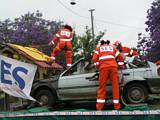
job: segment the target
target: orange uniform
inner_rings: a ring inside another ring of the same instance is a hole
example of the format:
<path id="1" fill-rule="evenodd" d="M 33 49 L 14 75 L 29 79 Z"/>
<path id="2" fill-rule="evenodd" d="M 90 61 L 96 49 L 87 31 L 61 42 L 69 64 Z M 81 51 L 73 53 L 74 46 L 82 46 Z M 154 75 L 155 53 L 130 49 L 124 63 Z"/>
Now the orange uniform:
<path id="1" fill-rule="evenodd" d="M 132 49 L 127 47 L 123 47 L 120 41 L 116 41 L 113 45 L 125 56 L 130 57 L 135 56 L 139 57 L 139 56 L 138 52 Z"/>
<path id="2" fill-rule="evenodd" d="M 159 59 L 156 63 L 157 67 L 157 72 L 160 77 L 160 61 Z"/>
<path id="3" fill-rule="evenodd" d="M 56 34 L 52 41 L 50 42 L 53 44 L 59 41 L 59 42 L 55 48 L 53 50 L 51 54 L 51 58 L 54 60 L 55 60 L 55 56 L 60 52 L 63 50 L 67 51 L 66 52 L 66 59 L 67 67 L 70 67 L 72 64 L 72 41 L 71 43 L 72 39 L 72 32 L 70 30 L 66 29 L 62 28 L 64 29 L 59 30 Z"/>
<path id="4" fill-rule="evenodd" d="M 135 56 L 139 56 L 138 52 L 134 50 L 127 47 L 122 47 L 122 49 L 121 53 L 126 56 L 129 57 Z"/>
<path id="5" fill-rule="evenodd" d="M 97 48 L 96 49 L 94 53 L 92 59 L 94 63 L 99 69 L 99 78 L 98 82 L 99 86 L 98 87 L 97 98 L 97 102 L 96 106 L 97 110 L 102 110 L 104 106 L 105 102 L 106 94 L 106 80 L 110 79 L 112 84 L 113 99 L 114 107 L 117 111 L 120 107 L 119 98 L 119 91 L 118 68 L 118 64 L 120 65 L 120 66 L 124 65 L 124 59 L 120 52 L 113 46 L 112 45 L 104 44 Z M 118 58 L 119 62 L 117 65 L 116 58 Z"/>

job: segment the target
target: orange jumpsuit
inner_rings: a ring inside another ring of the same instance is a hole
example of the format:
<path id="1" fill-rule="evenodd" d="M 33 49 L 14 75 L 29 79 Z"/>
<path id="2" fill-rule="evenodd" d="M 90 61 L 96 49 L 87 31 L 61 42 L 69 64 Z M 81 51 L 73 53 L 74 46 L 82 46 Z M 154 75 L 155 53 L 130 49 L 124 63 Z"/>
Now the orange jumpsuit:
<path id="1" fill-rule="evenodd" d="M 127 47 L 122 47 L 122 52 L 121 53 L 126 56 L 128 57 L 135 56 L 139 56 L 138 52 L 134 50 Z"/>
<path id="2" fill-rule="evenodd" d="M 62 30 L 58 31 L 52 41 L 51 41 L 53 45 L 55 42 L 58 42 L 57 46 L 54 48 L 51 54 L 51 58 L 54 60 L 55 60 L 55 56 L 60 52 L 63 50 L 67 51 L 66 52 L 66 61 L 67 67 L 70 67 L 72 64 L 72 42 L 71 44 L 72 38 L 72 32 L 70 30 L 66 29 L 60 29 Z M 58 41 L 59 39 L 59 43 Z"/>
<path id="3" fill-rule="evenodd" d="M 157 72 L 160 77 L 160 61 L 159 59 L 156 63 L 157 67 Z"/>
<path id="4" fill-rule="evenodd" d="M 99 76 L 98 85 L 99 83 L 97 94 L 97 101 L 96 106 L 97 110 L 102 110 L 104 106 L 105 102 L 106 94 L 106 82 L 108 79 L 111 80 L 112 86 L 113 99 L 114 107 L 117 111 L 120 107 L 119 98 L 119 88 L 118 71 L 118 65 L 123 65 L 124 63 L 124 59 L 123 57 L 115 47 L 111 45 L 105 44 L 97 48 L 96 49 L 93 55 L 93 57 L 92 59 L 94 63 L 99 69 Z M 117 65 L 116 58 L 120 59 Z"/>

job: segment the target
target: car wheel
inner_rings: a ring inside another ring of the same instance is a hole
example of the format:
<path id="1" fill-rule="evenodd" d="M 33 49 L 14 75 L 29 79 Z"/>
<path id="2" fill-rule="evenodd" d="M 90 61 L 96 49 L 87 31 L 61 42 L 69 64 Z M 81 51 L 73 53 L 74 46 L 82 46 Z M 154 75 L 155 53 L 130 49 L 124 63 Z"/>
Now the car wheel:
<path id="1" fill-rule="evenodd" d="M 51 106 L 55 105 L 56 99 L 55 94 L 54 94 L 49 90 L 41 90 L 37 92 L 35 97 L 37 101 L 39 101 L 43 106 L 47 106 L 51 107 Z"/>
<path id="2" fill-rule="evenodd" d="M 124 100 L 125 98 L 126 103 L 131 104 L 137 104 L 145 102 L 148 96 L 148 91 L 144 85 L 139 83 L 131 83 L 133 84 L 128 84 L 125 88 L 123 94 Z"/>

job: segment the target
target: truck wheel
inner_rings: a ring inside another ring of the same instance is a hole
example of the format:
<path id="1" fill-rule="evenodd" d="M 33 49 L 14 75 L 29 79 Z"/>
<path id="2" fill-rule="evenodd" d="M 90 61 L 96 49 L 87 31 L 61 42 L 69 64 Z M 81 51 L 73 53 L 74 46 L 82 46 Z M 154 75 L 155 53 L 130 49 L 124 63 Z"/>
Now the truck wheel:
<path id="1" fill-rule="evenodd" d="M 35 96 L 36 100 L 40 102 L 40 104 L 41 102 L 43 106 L 46 106 L 53 107 L 54 104 L 55 106 L 56 99 L 55 95 L 49 90 L 44 89 L 46 90 L 42 89 L 44 90 L 39 90 L 36 94 Z"/>
<path id="2" fill-rule="evenodd" d="M 131 83 L 133 84 L 128 84 L 124 89 L 123 96 L 125 100 L 128 104 L 135 104 L 144 103 L 146 100 L 148 96 L 148 91 L 144 85 L 139 83 Z"/>

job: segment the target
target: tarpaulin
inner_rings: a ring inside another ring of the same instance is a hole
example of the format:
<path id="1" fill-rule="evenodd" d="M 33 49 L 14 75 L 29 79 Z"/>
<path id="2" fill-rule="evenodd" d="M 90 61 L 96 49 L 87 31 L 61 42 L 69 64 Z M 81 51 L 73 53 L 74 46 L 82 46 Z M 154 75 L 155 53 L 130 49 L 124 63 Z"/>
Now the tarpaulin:
<path id="1" fill-rule="evenodd" d="M 13 44 L 8 44 L 10 47 L 20 50 L 27 54 L 36 60 L 41 61 L 48 61 L 46 60 L 50 57 L 46 55 L 35 48 L 28 47 L 24 47 L 19 45 Z"/>
<path id="2" fill-rule="evenodd" d="M 33 62 L 39 66 L 45 68 L 57 69 L 62 70 L 63 68 L 62 66 L 56 63 L 52 64 L 49 63 L 48 65 L 48 60 L 49 56 L 44 54 L 45 53 L 40 52 L 38 49 L 30 47 L 25 47 L 20 45 L 12 44 L 8 43 L 7 45 L 11 48 L 15 50 L 19 54 L 25 57 Z"/>

